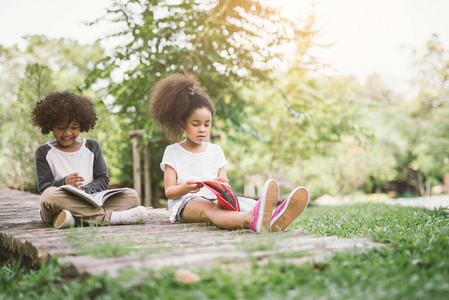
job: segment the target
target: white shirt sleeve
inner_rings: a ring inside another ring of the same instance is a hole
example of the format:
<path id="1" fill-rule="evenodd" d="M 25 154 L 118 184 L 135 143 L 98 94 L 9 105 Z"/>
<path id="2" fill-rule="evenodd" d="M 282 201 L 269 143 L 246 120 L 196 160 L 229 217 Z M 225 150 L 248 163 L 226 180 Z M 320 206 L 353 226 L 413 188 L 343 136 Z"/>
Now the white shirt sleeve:
<path id="1" fill-rule="evenodd" d="M 164 154 L 162 160 L 161 164 L 160 162 L 160 167 L 165 173 L 165 165 L 167 164 L 169 165 L 176 170 L 174 155 L 173 151 L 173 147 L 169 146 L 165 149 Z"/>
<path id="2" fill-rule="evenodd" d="M 217 145 L 215 145 L 217 148 L 217 157 L 218 167 L 219 169 L 226 165 L 227 164 L 227 160 L 226 159 L 223 151 L 221 147 Z"/>

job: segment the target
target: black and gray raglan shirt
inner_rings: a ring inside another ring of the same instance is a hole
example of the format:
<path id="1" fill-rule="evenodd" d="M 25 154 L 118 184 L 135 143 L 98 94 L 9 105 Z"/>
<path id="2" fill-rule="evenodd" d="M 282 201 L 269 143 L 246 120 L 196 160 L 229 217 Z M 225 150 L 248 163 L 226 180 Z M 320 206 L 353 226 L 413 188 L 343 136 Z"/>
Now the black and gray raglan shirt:
<path id="1" fill-rule="evenodd" d="M 88 139 L 78 138 L 77 141 L 81 141 L 82 145 L 78 151 L 74 152 L 63 152 L 55 147 L 56 140 L 47 143 L 39 146 L 35 152 L 35 162 L 38 185 L 38 189 L 41 194 L 49 186 L 60 186 L 65 184 L 65 177 L 76 172 L 85 179 L 85 183 L 81 188 L 90 194 L 96 192 L 108 189 L 109 185 L 109 180 L 107 167 L 99 143 L 94 139 Z"/>

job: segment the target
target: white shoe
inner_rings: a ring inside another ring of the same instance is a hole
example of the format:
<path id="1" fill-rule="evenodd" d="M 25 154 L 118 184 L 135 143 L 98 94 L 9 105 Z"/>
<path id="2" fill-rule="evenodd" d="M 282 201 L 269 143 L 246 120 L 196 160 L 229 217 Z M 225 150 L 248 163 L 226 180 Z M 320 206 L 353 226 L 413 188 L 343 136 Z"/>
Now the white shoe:
<path id="1" fill-rule="evenodd" d="M 70 227 L 70 226 L 75 224 L 75 220 L 69 210 L 63 210 L 54 218 L 53 222 L 53 226 L 58 229 L 60 229 Z"/>
<path id="2" fill-rule="evenodd" d="M 120 211 L 120 217 L 119 215 L 120 220 L 120 224 L 144 224 L 147 222 L 148 216 L 148 212 L 146 208 L 142 206 L 138 206 L 136 207 L 128 210 Z"/>

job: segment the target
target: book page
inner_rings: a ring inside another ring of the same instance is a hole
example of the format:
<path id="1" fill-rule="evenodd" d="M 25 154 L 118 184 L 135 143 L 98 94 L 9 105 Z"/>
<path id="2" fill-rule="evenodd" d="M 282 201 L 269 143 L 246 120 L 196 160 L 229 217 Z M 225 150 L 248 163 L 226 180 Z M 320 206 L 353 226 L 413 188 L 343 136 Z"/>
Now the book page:
<path id="1" fill-rule="evenodd" d="M 102 206 L 103 202 L 99 201 L 93 196 L 87 193 L 83 190 L 78 188 L 76 188 L 71 185 L 62 185 L 64 186 L 59 186 L 63 189 L 76 195 L 85 200 L 89 203 L 95 206 L 95 207 L 99 207 Z"/>
<path id="2" fill-rule="evenodd" d="M 101 203 L 101 205 L 110 197 L 116 194 L 128 189 L 129 188 L 118 188 L 116 189 L 111 189 L 105 190 L 98 192 L 92 194 L 92 195 L 98 203 Z"/>

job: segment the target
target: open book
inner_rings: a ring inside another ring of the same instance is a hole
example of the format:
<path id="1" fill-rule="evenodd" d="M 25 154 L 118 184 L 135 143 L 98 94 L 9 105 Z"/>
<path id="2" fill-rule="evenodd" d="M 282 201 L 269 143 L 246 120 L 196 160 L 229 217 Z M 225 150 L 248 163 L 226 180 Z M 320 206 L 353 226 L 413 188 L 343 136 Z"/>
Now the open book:
<path id="1" fill-rule="evenodd" d="M 217 181 L 202 181 L 197 183 L 201 185 L 201 187 L 205 186 L 208 188 L 217 196 L 218 204 L 228 210 L 240 211 L 239 202 L 236 195 L 232 188 L 228 185 Z"/>
<path id="2" fill-rule="evenodd" d="M 103 205 L 106 200 L 110 197 L 127 189 L 129 188 L 123 188 L 111 189 L 105 190 L 91 194 L 86 193 L 84 190 L 75 187 L 71 185 L 64 185 L 59 187 L 63 189 L 76 195 L 85 200 L 89 203 L 96 207 L 99 207 Z"/>

